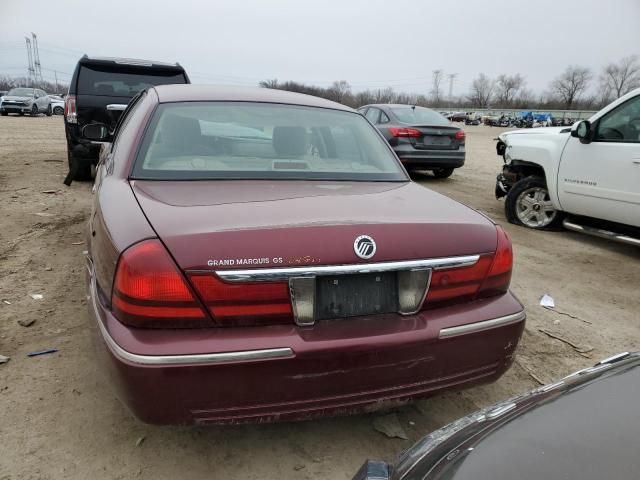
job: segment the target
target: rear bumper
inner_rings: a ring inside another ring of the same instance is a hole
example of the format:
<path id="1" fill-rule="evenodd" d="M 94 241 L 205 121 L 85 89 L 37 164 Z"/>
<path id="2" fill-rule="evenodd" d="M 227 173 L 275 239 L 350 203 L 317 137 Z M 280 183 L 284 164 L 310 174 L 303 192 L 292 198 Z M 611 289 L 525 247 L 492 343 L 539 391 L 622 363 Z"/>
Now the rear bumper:
<path id="1" fill-rule="evenodd" d="M 445 389 L 495 380 L 508 369 L 524 326 L 522 306 L 511 293 L 461 306 L 444 308 L 411 316 L 387 315 L 318 322 L 311 328 L 284 325 L 267 327 L 184 330 L 139 330 L 123 326 L 100 302 L 92 285 L 89 304 L 99 362 L 116 387 L 120 398 L 136 417 L 147 423 L 162 424 L 215 424 L 295 420 L 370 410 L 407 401 Z"/>
<path id="2" fill-rule="evenodd" d="M 97 164 L 101 148 L 99 144 L 95 144 L 81 136 L 80 127 L 76 124 L 70 124 L 65 121 L 65 130 L 68 148 L 72 156 L 83 164 Z"/>
<path id="3" fill-rule="evenodd" d="M 437 168 L 458 168 L 463 166 L 465 161 L 465 153 L 464 149 L 458 150 L 418 150 L 412 149 L 410 150 L 404 149 L 394 149 L 400 160 L 406 167 Z"/>

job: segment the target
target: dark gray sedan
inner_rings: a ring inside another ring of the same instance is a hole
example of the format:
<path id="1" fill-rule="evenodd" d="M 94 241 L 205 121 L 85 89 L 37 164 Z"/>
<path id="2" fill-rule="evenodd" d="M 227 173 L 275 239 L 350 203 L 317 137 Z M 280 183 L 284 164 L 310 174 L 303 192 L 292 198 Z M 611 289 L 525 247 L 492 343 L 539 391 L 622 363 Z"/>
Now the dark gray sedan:
<path id="1" fill-rule="evenodd" d="M 531 392 L 492 406 L 456 421 L 428 435 L 400 456 L 394 465 L 369 460 L 363 466 L 353 480 L 512 480 L 569 479 L 592 480 L 638 478 L 638 433 L 640 429 L 639 407 L 636 402 L 640 388 L 640 353 L 624 353 L 601 361 L 593 367 L 579 371 L 553 384 L 541 387 Z"/>
<path id="2" fill-rule="evenodd" d="M 450 176 L 455 168 L 463 166 L 465 159 L 465 133 L 461 128 L 454 126 L 441 114 L 428 108 L 418 106 L 395 104 L 377 104 L 363 106 L 358 109 L 372 124 L 376 126 L 392 147 L 407 170 L 431 170 L 437 178 L 445 178 Z"/>

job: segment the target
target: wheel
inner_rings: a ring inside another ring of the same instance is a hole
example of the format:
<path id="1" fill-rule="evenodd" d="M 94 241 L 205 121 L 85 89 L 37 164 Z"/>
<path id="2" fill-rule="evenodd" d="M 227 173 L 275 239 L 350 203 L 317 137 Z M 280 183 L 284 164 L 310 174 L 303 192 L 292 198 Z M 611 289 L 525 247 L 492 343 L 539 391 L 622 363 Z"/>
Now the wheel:
<path id="1" fill-rule="evenodd" d="M 49 103 L 46 113 L 47 116 L 52 116 L 52 108 L 50 104 Z"/>
<path id="2" fill-rule="evenodd" d="M 37 105 L 34 104 L 32 107 L 31 112 L 31 116 L 37 116 L 39 112 Z"/>
<path id="3" fill-rule="evenodd" d="M 1 115 L 4 116 L 8 116 L 8 112 L 0 112 Z"/>
<path id="4" fill-rule="evenodd" d="M 17 113 L 20 115 L 18 116 L 23 116 L 24 114 L 25 113 L 21 111 Z"/>
<path id="5" fill-rule="evenodd" d="M 63 107 L 59 106 L 56 106 L 53 110 L 53 114 L 58 115 L 62 115 L 64 114 L 64 110 Z"/>
<path id="6" fill-rule="evenodd" d="M 437 178 L 444 179 L 442 178 L 447 178 L 451 176 L 454 170 L 453 168 L 441 168 L 439 169 L 434 169 L 433 171 L 433 175 Z"/>
<path id="7" fill-rule="evenodd" d="M 554 230 L 560 228 L 564 216 L 563 212 L 556 210 L 551 201 L 545 180 L 540 177 L 532 176 L 522 179 L 513 185 L 506 196 L 505 205 L 505 213 L 508 221 L 514 224 L 523 226 L 534 229 L 545 230 Z"/>
<path id="8" fill-rule="evenodd" d="M 92 165 L 88 162 L 76 157 L 71 153 L 72 147 L 68 144 L 68 162 L 70 174 L 73 171 L 73 175 L 69 176 L 70 180 L 76 180 L 80 181 L 92 179 L 91 173 L 91 169 Z"/>

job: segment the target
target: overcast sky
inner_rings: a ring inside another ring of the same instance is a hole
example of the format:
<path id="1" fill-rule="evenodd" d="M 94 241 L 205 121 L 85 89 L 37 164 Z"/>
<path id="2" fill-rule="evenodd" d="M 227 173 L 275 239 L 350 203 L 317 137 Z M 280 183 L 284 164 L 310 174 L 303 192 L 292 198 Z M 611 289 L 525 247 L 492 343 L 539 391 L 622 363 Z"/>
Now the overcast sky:
<path id="1" fill-rule="evenodd" d="M 55 69 L 59 79 L 68 81 L 78 58 L 84 53 L 96 56 L 117 56 L 181 62 L 195 83 L 254 85 L 264 79 L 295 80 L 327 87 L 333 80 L 346 79 L 355 90 L 391 86 L 400 91 L 428 93 L 434 68 L 458 74 L 453 94 L 466 93 L 473 78 L 481 71 L 492 77 L 502 73 L 522 73 L 527 79 L 528 87 L 537 92 L 546 89 L 550 80 L 570 64 L 586 65 L 598 72 L 605 63 L 633 54 L 640 54 L 640 0 L 458 0 L 454 1 L 400 0 L 210 0 L 149 1 L 135 0 L 0 0 L 0 74 L 26 75 L 27 59 L 24 36 L 37 33 L 44 77 L 53 81 Z"/>

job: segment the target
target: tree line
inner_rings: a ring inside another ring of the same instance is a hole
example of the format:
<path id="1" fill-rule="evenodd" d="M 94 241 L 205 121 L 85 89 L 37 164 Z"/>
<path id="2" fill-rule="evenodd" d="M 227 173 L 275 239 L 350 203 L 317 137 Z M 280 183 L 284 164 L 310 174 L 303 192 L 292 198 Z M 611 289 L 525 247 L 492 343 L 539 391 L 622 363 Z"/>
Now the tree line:
<path id="1" fill-rule="evenodd" d="M 308 94 L 324 98 L 353 107 L 376 103 L 389 103 L 412 104 L 444 109 L 455 108 L 503 108 L 526 109 L 599 109 L 619 97 L 640 86 L 640 58 L 635 55 L 607 64 L 596 77 L 591 69 L 577 65 L 569 66 L 550 82 L 547 90 L 537 95 L 527 87 L 526 78 L 520 74 L 501 74 L 494 78 L 481 73 L 473 80 L 468 93 L 451 99 L 444 92 L 444 70 L 434 70 L 431 88 L 427 94 L 397 92 L 391 87 L 354 92 L 348 82 L 344 80 L 336 81 L 326 88 L 293 81 L 264 80 L 258 84 L 262 87 L 279 89 Z"/>
<path id="2" fill-rule="evenodd" d="M 28 87 L 41 89 L 50 94 L 59 93 L 66 93 L 68 90 L 68 84 L 58 82 L 58 83 L 46 81 L 38 82 L 40 81 L 32 81 L 26 77 L 12 77 L 4 75 L 6 76 L 0 76 L 0 90 L 7 91 L 13 88 L 29 86 Z"/>

